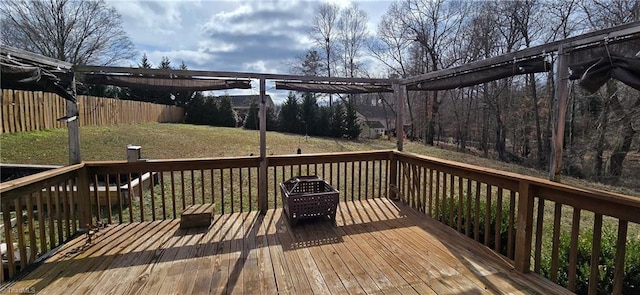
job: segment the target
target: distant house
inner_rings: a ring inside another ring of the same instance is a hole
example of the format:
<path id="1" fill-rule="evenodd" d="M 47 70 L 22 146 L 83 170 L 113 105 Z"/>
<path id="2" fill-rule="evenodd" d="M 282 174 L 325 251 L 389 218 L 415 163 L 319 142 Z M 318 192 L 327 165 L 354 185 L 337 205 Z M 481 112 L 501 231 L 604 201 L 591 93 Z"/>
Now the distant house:
<path id="1" fill-rule="evenodd" d="M 384 135 L 389 130 L 395 128 L 395 114 L 388 108 L 381 106 L 360 105 L 356 105 L 357 116 L 358 116 L 362 128 L 361 137 L 372 138 L 377 138 Z"/>
<path id="2" fill-rule="evenodd" d="M 373 139 L 378 138 L 384 135 L 386 130 L 385 126 L 379 121 L 365 121 L 363 125 L 362 123 L 362 128 L 361 137 L 371 138 Z"/>
<path id="3" fill-rule="evenodd" d="M 259 104 L 260 100 L 260 95 L 228 95 L 231 101 L 233 108 L 236 113 L 238 120 L 238 122 L 242 124 L 245 120 L 250 106 L 253 100 L 254 101 Z M 266 95 L 266 104 L 267 108 L 273 108 L 274 106 L 273 100 L 271 99 L 270 95 Z"/>

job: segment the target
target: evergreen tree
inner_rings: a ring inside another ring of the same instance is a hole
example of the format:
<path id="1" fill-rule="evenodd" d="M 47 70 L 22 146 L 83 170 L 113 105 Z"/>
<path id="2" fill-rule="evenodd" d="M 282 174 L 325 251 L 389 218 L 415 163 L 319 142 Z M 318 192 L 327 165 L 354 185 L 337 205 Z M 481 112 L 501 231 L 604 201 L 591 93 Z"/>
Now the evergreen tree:
<path id="1" fill-rule="evenodd" d="M 330 136 L 335 137 L 341 138 L 345 134 L 344 129 L 344 113 L 343 109 L 342 104 L 336 103 L 332 109 L 331 121 L 330 126 Z"/>
<path id="2" fill-rule="evenodd" d="M 218 108 L 218 119 L 219 117 L 218 125 L 225 127 L 236 127 L 237 122 L 235 112 L 233 109 L 231 101 L 228 96 L 223 96 L 220 100 Z"/>
<path id="3" fill-rule="evenodd" d="M 185 119 L 185 123 L 192 124 L 201 125 L 205 125 L 209 124 L 207 121 L 206 117 L 205 98 L 201 95 L 196 95 L 196 97 L 187 105 Z"/>
<path id="4" fill-rule="evenodd" d="M 139 101 L 152 102 L 152 94 L 148 87 L 144 86 L 139 87 L 130 87 L 130 91 L 126 97 L 128 99 Z M 137 68 L 146 69 L 151 69 L 152 66 L 147 57 L 146 53 L 144 53 Z"/>
<path id="5" fill-rule="evenodd" d="M 354 100 L 350 100 L 346 105 L 344 124 L 344 128 L 345 132 L 344 137 L 351 139 L 357 139 L 359 136 L 361 131 L 361 127 L 358 121 Z"/>
<path id="6" fill-rule="evenodd" d="M 299 133 L 300 131 L 299 109 L 298 103 L 294 93 L 290 92 L 285 103 L 282 105 L 281 110 L 279 116 L 279 130 L 282 132 Z"/>
<path id="7" fill-rule="evenodd" d="M 267 108 L 267 112 L 266 123 L 267 123 L 266 130 L 271 131 L 277 131 L 279 127 L 279 123 L 274 108 Z"/>
<path id="8" fill-rule="evenodd" d="M 318 106 L 315 97 L 310 93 L 303 93 L 303 100 L 300 111 L 300 118 L 303 125 L 304 130 L 301 130 L 307 135 L 319 135 L 317 122 L 318 116 Z"/>
<path id="9" fill-rule="evenodd" d="M 151 63 L 150 63 L 146 54 L 147 53 L 143 53 L 140 64 L 138 64 L 138 68 L 147 69 L 151 69 L 152 67 Z"/>
<path id="10" fill-rule="evenodd" d="M 259 129 L 258 109 L 258 105 L 256 101 L 252 100 L 251 104 L 250 104 L 244 124 L 244 128 L 247 129 L 255 130 Z"/>
<path id="11" fill-rule="evenodd" d="M 318 137 L 319 136 L 331 136 L 330 128 L 331 120 L 331 110 L 332 109 L 327 106 L 321 106 L 323 107 L 319 107 L 317 125 L 316 123 L 317 129 L 316 129 Z"/>
<path id="12" fill-rule="evenodd" d="M 158 91 L 150 90 L 151 95 L 153 95 L 153 99 L 152 102 L 161 104 L 170 105 L 174 105 L 175 96 L 171 93 L 167 91 Z M 157 68 L 166 70 L 168 69 L 172 69 L 171 62 L 167 56 L 163 56 L 160 63 Z"/>
<path id="13" fill-rule="evenodd" d="M 158 64 L 158 69 L 170 69 L 172 68 L 170 64 L 171 64 L 171 62 L 169 58 L 165 56 L 163 56 L 159 65 Z"/>
<path id="14" fill-rule="evenodd" d="M 215 99 L 212 97 L 207 97 L 206 96 L 205 101 L 203 108 L 204 124 L 212 126 L 216 126 L 220 125 L 219 120 L 220 117 L 219 114 L 218 106 Z M 199 91 L 198 93 L 197 91 L 196 96 L 201 96 L 202 95 Z"/>

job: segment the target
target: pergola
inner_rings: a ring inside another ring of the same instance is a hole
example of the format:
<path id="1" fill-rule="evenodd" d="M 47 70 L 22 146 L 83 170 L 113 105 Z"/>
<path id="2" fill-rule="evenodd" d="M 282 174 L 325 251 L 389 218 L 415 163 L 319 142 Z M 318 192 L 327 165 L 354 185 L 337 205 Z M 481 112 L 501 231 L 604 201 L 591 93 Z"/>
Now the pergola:
<path id="1" fill-rule="evenodd" d="M 277 89 L 293 90 L 320 93 L 395 93 L 397 100 L 397 116 L 396 120 L 397 150 L 403 150 L 403 122 L 407 91 L 436 91 L 470 86 L 516 75 L 548 71 L 552 68 L 546 60 L 548 54 L 555 53 L 558 57 L 556 68 L 556 88 L 553 107 L 554 123 L 552 138 L 552 154 L 550 166 L 550 179 L 557 181 L 561 170 L 564 127 L 567 105 L 569 79 L 581 79 L 596 90 L 610 78 L 617 79 L 640 91 L 640 52 L 624 52 L 630 49 L 640 50 L 640 21 L 627 24 L 537 46 L 456 67 L 440 70 L 417 76 L 400 79 L 325 77 L 257 73 L 166 69 L 151 69 L 78 65 L 74 65 L 2 45 L 2 86 L 17 89 L 43 90 L 57 93 L 67 99 L 67 117 L 69 131 L 70 163 L 81 163 L 79 142 L 78 121 L 73 119 L 78 112 L 75 96 L 75 75 L 82 75 L 85 82 L 121 86 L 146 86 L 168 90 L 187 90 L 194 91 L 250 88 L 251 79 L 259 80 L 260 98 L 260 144 L 261 172 L 266 173 L 266 80 L 274 81 Z M 266 182 L 259 184 L 261 191 L 266 192 Z M 570 67 L 574 74 L 569 74 Z"/>

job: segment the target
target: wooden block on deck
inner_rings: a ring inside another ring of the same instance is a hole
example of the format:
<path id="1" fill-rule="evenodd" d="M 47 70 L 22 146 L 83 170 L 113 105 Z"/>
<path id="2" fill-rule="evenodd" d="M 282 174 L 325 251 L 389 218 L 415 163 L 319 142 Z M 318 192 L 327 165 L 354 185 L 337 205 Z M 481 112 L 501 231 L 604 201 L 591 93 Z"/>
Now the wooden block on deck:
<path id="1" fill-rule="evenodd" d="M 192 205 L 186 208 L 181 215 L 180 228 L 206 227 L 210 226 L 212 219 L 214 208 L 214 204 L 200 204 L 196 205 Z"/>

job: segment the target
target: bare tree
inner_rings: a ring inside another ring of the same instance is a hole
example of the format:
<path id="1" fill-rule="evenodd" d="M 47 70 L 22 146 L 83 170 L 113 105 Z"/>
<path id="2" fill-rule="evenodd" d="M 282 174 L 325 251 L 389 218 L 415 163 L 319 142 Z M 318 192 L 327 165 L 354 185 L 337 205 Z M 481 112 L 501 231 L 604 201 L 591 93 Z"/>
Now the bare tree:
<path id="1" fill-rule="evenodd" d="M 409 36 L 410 32 L 408 28 L 404 26 L 401 20 L 402 11 L 399 2 L 392 2 L 387 11 L 382 17 L 381 21 L 378 26 L 377 33 L 377 38 L 372 38 L 368 44 L 368 48 L 373 57 L 385 65 L 392 74 L 405 78 L 409 75 L 408 70 L 408 51 L 412 41 Z"/>
<path id="2" fill-rule="evenodd" d="M 594 162 L 594 170 L 597 177 L 604 177 L 604 160 L 605 149 L 611 148 L 611 153 L 609 157 L 609 169 L 608 174 L 613 181 L 617 181 L 622 174 L 624 160 L 631 149 L 631 145 L 637 132 L 633 127 L 633 122 L 632 118 L 640 116 L 640 99 L 635 91 L 624 92 L 620 90 L 625 87 L 618 84 L 620 83 L 612 80 L 607 82 L 604 91 L 603 107 L 599 118 L 600 124 L 596 134 Z M 623 1 L 619 0 L 591 0 L 581 3 L 584 13 L 591 29 L 598 29 L 640 20 L 640 1 L 636 0 Z M 618 55 L 632 56 L 636 54 L 638 48 L 619 47 L 614 49 Z M 605 137 L 608 128 L 614 131 L 615 136 Z M 606 47 L 607 54 L 611 54 L 610 48 Z"/>
<path id="3" fill-rule="evenodd" d="M 135 56 L 134 46 L 125 32 L 122 28 L 121 17 L 114 8 L 110 7 L 103 0 L 87 1 L 55 0 L 41 1 L 27 1 L 5 0 L 0 5 L 0 13 L 2 17 L 2 30 L 1 37 L 4 44 L 20 48 L 64 61 L 76 64 L 93 64 L 106 65 L 129 59 Z"/>
<path id="4" fill-rule="evenodd" d="M 636 0 L 589 0 L 582 2 L 582 7 L 586 16 L 587 21 L 592 28 L 600 28 L 618 25 L 631 22 L 640 19 L 640 1 Z"/>
<path id="5" fill-rule="evenodd" d="M 458 33 L 466 16 L 467 4 L 463 2 L 449 2 L 442 0 L 431 1 L 429 0 L 406 0 L 402 2 L 402 9 L 405 13 L 400 15 L 403 23 L 411 32 L 409 37 L 420 44 L 423 48 L 428 62 L 425 72 L 436 71 L 442 68 L 446 68 L 456 62 L 445 58 L 448 52 L 448 45 L 454 40 Z M 438 98 L 438 91 L 429 92 L 426 102 L 426 113 L 427 121 L 425 142 L 430 145 L 434 144 L 436 118 L 438 114 L 438 109 L 440 102 Z"/>
<path id="6" fill-rule="evenodd" d="M 328 3 L 321 3 L 318 7 L 312 23 L 311 32 L 311 36 L 317 46 L 321 48 L 324 52 L 326 71 L 328 77 L 332 77 L 332 63 L 334 58 L 333 56 L 336 45 L 338 20 L 339 14 L 339 5 Z M 329 99 L 329 105 L 332 106 L 332 97 L 330 94 Z"/>
<path id="7" fill-rule="evenodd" d="M 524 42 L 524 46 L 531 47 L 536 40 L 542 35 L 543 27 L 542 19 L 547 19 L 543 12 L 541 3 L 535 0 L 527 0 L 523 1 L 517 1 L 511 2 L 510 9 L 511 15 L 516 29 L 519 33 Z M 536 75 L 532 73 L 527 75 L 527 80 L 530 92 L 535 124 L 536 157 L 536 163 L 538 168 L 544 168 L 546 161 L 546 152 L 543 148 L 542 133 L 540 118 L 539 103 L 537 87 Z M 527 156 L 530 149 L 529 135 L 530 133 L 526 118 L 525 119 L 525 125 L 523 137 L 524 139 L 524 156 Z"/>
<path id="8" fill-rule="evenodd" d="M 416 47 L 411 37 L 412 32 L 404 24 L 401 19 L 404 13 L 400 2 L 392 2 L 387 10 L 378 26 L 376 38 L 371 38 L 367 46 L 371 55 L 387 67 L 389 77 L 400 77 L 405 78 L 411 75 L 411 69 L 419 65 L 413 61 L 411 47 Z M 407 98 L 407 109 L 412 128 L 415 128 L 416 122 L 414 115 L 417 110 L 413 107 L 414 101 L 422 99 L 421 95 L 410 94 Z M 385 105 L 392 106 L 381 96 Z M 410 133 L 415 136 L 415 129 Z"/>
<path id="9" fill-rule="evenodd" d="M 341 50 L 343 55 L 344 75 L 350 77 L 355 77 L 355 74 L 359 67 L 358 60 L 362 54 L 362 49 L 364 46 L 368 36 L 367 25 L 368 17 L 365 11 L 358 7 L 357 4 L 354 3 L 341 11 L 339 21 L 338 23 L 339 33 L 338 33 L 341 45 Z"/>

